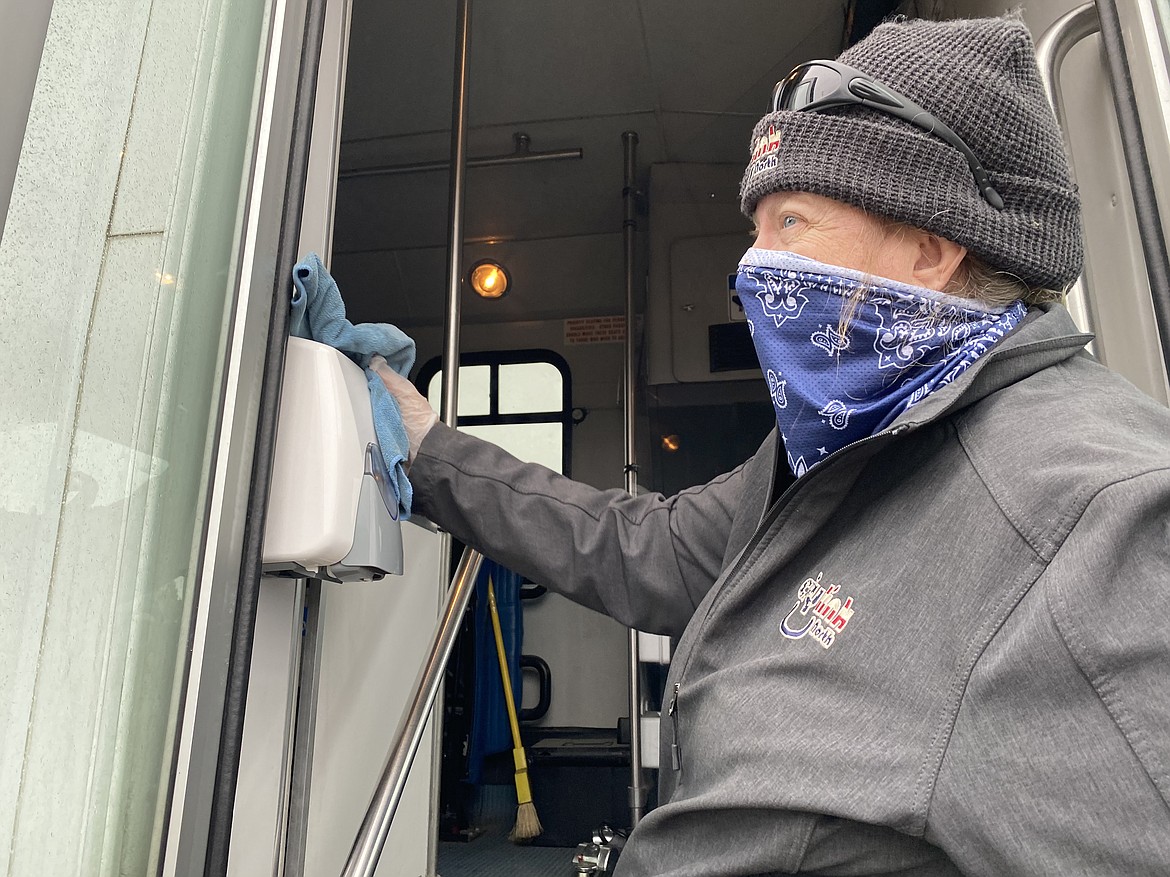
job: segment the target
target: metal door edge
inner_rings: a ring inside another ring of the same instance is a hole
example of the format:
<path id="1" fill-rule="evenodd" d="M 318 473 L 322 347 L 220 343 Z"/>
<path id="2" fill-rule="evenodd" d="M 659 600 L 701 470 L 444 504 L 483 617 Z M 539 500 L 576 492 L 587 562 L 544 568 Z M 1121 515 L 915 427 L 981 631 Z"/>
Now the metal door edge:
<path id="1" fill-rule="evenodd" d="M 228 726 L 241 725 L 248 656 L 240 654 L 239 641 L 251 639 L 251 626 L 242 632 L 237 611 L 242 593 L 258 583 L 259 551 L 249 564 L 249 543 L 259 544 L 255 528 L 262 527 L 287 324 L 287 297 L 273 294 L 287 288 L 293 262 L 287 258 L 289 235 L 295 248 L 302 189 L 292 184 L 297 174 L 298 137 L 307 141 L 308 129 L 296 130 L 304 68 L 316 74 L 316 61 L 305 56 L 310 12 L 321 0 L 272 0 L 253 148 L 245 191 L 246 200 L 213 453 L 203 539 L 199 550 L 198 587 L 183 695 L 177 720 L 176 749 L 167 821 L 164 825 L 159 873 L 165 877 L 226 872 L 226 837 L 230 835 L 231 801 L 224 802 L 224 736 Z M 256 570 L 256 583 L 247 583 L 252 565 Z"/>

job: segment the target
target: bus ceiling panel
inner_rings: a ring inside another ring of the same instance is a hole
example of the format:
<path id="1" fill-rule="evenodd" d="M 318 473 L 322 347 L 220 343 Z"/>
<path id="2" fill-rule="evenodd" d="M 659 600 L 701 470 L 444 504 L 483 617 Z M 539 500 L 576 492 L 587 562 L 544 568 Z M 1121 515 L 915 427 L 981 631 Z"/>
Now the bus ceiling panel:
<path id="1" fill-rule="evenodd" d="M 621 188 L 621 131 L 630 130 L 645 131 L 646 161 L 662 161 L 666 152 L 653 115 L 608 118 L 604 123 L 569 122 L 544 124 L 529 131 L 535 149 L 582 148 L 583 158 L 468 169 L 464 229 L 465 239 L 505 239 L 596 234 L 620 230 L 622 221 Z M 340 183 L 337 205 L 335 252 L 340 253 L 377 249 L 440 246 L 446 243 L 448 230 L 447 171 L 347 178 Z M 511 148 L 511 131 L 494 128 L 495 139 L 473 136 L 469 156 L 498 154 Z M 746 134 L 735 133 L 735 154 L 742 155 L 746 149 Z"/>
<path id="2" fill-rule="evenodd" d="M 506 174 L 501 169 L 492 173 L 521 179 L 506 181 L 485 179 L 479 174 L 470 175 L 465 213 L 464 242 L 525 240 L 535 237 L 569 237 L 618 231 L 621 227 L 620 186 L 595 173 L 578 180 L 561 181 L 558 174 L 530 168 L 517 168 Z M 335 255 L 377 250 L 446 247 L 447 205 L 441 201 L 440 187 L 430 180 L 407 184 L 387 183 L 373 186 L 358 198 L 338 200 Z M 607 190 L 614 195 L 607 200 Z"/>
<path id="3" fill-rule="evenodd" d="M 827 3 L 822 0 L 787 0 L 783 3 L 743 0 L 729 2 L 680 4 L 672 0 L 639 0 L 646 40 L 646 48 L 659 107 L 666 111 L 749 112 L 758 120 L 766 105 L 774 84 L 799 62 L 818 57 L 835 57 L 840 51 L 846 3 Z"/>
<path id="4" fill-rule="evenodd" d="M 389 164 L 408 164 L 450 159 L 451 136 L 449 130 L 384 136 L 344 141 L 341 145 L 339 169 L 343 175 L 349 172 Z M 467 131 L 469 146 L 473 153 L 502 151 L 511 144 L 512 129 L 487 128 Z M 347 113 L 352 99 L 361 99 L 361 95 L 352 85 L 346 95 Z"/>
<path id="5" fill-rule="evenodd" d="M 706 115 L 687 113 L 663 113 L 658 120 L 662 138 L 666 144 L 666 161 L 706 164 L 732 163 L 743 167 L 749 154 L 749 145 L 752 129 L 763 113 L 762 102 L 755 112 L 732 114 Z M 641 131 L 639 131 L 639 166 L 644 167 L 655 162 L 646 160 Z"/>
<path id="6" fill-rule="evenodd" d="M 519 121 L 468 129 L 467 134 L 467 170 L 477 172 L 515 166 L 579 165 L 583 159 L 595 164 L 597 149 L 612 150 L 612 140 L 620 138 L 621 131 L 655 125 L 656 114 L 648 110 L 601 117 Z M 449 131 L 438 134 L 408 135 L 347 142 L 342 146 L 340 178 L 348 185 L 380 178 L 400 176 L 446 175 L 450 159 Z"/>
<path id="7" fill-rule="evenodd" d="M 587 4 L 536 4 L 514 0 L 473 7 L 469 73 L 469 127 L 619 115 L 640 111 L 761 114 L 773 83 L 801 59 L 838 54 L 844 29 L 844 4 L 810 0 L 743 0 L 713 4 L 680 4 L 662 0 L 601 0 Z M 355 0 L 343 139 L 346 143 L 448 130 L 451 94 L 450 61 L 453 50 L 454 0 L 433 4 L 388 4 Z"/>
<path id="8" fill-rule="evenodd" d="M 455 1 L 449 0 L 422 4 L 377 2 L 373 0 L 357 0 L 352 5 L 346 76 L 346 90 L 342 142 L 419 131 L 446 131 L 451 123 L 452 67 L 455 43 Z"/>
<path id="9" fill-rule="evenodd" d="M 493 123 L 515 118 L 534 119 L 605 115 L 653 106 L 652 71 L 647 62 L 636 6 L 628 0 L 595 0 L 589 3 L 532 3 L 525 0 L 478 4 L 473 14 L 470 124 Z"/>
<path id="10" fill-rule="evenodd" d="M 612 315 L 624 312 L 624 289 L 621 268 L 621 234 L 619 229 L 607 235 L 501 243 L 497 245 L 472 244 L 465 247 L 465 265 L 490 256 L 508 267 L 513 286 L 504 298 L 487 301 L 465 292 L 463 303 L 463 321 L 468 323 L 555 319 L 571 316 Z M 332 271 L 345 294 L 349 316 L 356 321 L 390 321 L 407 328 L 442 324 L 444 311 L 445 249 L 435 248 L 336 255 Z"/>
<path id="11" fill-rule="evenodd" d="M 385 248 L 391 245 L 402 247 L 445 245 L 449 221 L 449 207 L 446 196 L 447 174 L 418 174 L 376 178 L 378 177 L 339 181 L 334 228 L 334 255 Z"/>
<path id="12" fill-rule="evenodd" d="M 469 65 L 469 126 L 474 127 L 502 122 L 611 114 L 653 107 L 653 90 L 636 7 L 625 0 L 601 0 L 587 4 L 513 2 L 473 5 Z M 355 0 L 343 141 L 449 129 L 455 8 L 453 0 L 422 4 L 392 4 Z"/>

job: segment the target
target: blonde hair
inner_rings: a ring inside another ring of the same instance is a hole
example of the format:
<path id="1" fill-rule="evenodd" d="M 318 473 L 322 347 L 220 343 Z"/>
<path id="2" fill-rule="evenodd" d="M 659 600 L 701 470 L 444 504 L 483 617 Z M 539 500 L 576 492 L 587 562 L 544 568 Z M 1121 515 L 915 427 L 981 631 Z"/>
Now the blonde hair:
<path id="1" fill-rule="evenodd" d="M 955 297 L 972 300 L 997 309 L 1006 308 L 1019 299 L 1028 305 L 1059 301 L 1064 297 L 1064 291 L 1031 286 L 1009 272 L 994 268 L 969 251 L 941 292 Z M 866 212 L 875 225 L 866 234 L 865 245 L 879 246 L 891 236 L 902 236 L 912 228 L 908 224 Z M 838 331 L 845 334 L 859 306 L 864 302 L 872 286 L 868 283 L 861 283 L 848 297 L 842 307 Z"/>
<path id="2" fill-rule="evenodd" d="M 994 268 L 969 252 L 944 289 L 945 293 L 958 297 L 976 300 L 995 307 L 1007 307 L 1018 299 L 1030 305 L 1058 301 L 1064 296 L 1062 291 L 1030 286 L 1011 273 Z"/>

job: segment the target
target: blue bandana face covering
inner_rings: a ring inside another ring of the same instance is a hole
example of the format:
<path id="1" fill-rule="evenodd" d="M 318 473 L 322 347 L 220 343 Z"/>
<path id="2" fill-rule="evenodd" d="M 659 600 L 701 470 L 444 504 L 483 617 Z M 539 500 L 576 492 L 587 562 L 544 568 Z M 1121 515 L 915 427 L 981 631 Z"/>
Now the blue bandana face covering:
<path id="1" fill-rule="evenodd" d="M 735 286 L 748 320 L 757 354 L 770 391 L 791 469 L 798 478 L 834 451 L 883 429 L 933 391 L 949 383 L 1016 326 L 1027 310 L 1020 300 L 1003 310 L 987 309 L 980 303 L 830 265 L 791 253 L 750 248 L 741 261 Z M 853 306 L 843 334 L 840 330 L 842 311 Z"/>

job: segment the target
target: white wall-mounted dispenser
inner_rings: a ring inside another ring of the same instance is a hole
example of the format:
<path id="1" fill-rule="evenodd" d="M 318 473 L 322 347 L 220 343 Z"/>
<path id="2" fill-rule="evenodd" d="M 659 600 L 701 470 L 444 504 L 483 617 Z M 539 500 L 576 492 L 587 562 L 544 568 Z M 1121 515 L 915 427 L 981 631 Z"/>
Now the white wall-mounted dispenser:
<path id="1" fill-rule="evenodd" d="M 310 340 L 290 336 L 288 343 L 263 551 L 263 567 L 266 574 L 312 577 L 340 582 L 378 580 L 388 574 L 403 574 L 403 555 L 398 507 L 374 428 L 369 391 L 364 371 L 338 350 Z"/>

